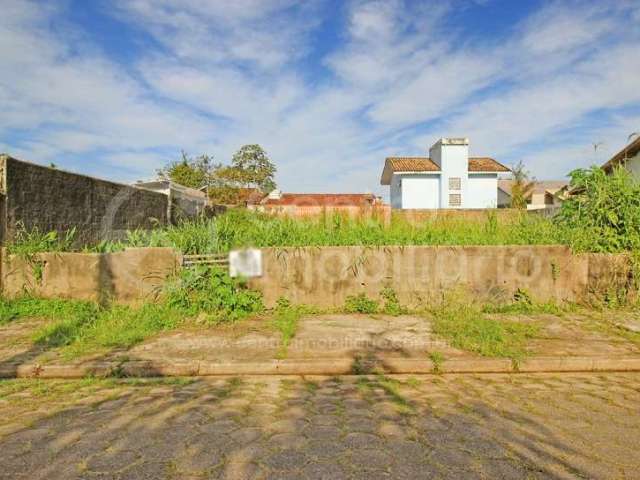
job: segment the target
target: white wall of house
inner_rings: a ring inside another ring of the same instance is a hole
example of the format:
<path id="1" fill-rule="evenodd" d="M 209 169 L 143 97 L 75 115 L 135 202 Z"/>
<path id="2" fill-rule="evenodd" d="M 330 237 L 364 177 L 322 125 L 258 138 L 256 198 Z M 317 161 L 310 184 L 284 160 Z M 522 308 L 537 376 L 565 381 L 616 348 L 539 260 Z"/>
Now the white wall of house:
<path id="1" fill-rule="evenodd" d="M 493 173 L 469 173 L 467 185 L 467 196 L 466 200 L 463 204 L 465 208 L 475 209 L 490 208 L 495 208 L 498 204 L 498 191 L 497 174 Z"/>
<path id="2" fill-rule="evenodd" d="M 419 174 L 394 175 L 394 178 L 398 176 L 400 180 L 401 200 L 401 208 L 408 209 L 435 209 L 439 208 L 439 175 Z"/>

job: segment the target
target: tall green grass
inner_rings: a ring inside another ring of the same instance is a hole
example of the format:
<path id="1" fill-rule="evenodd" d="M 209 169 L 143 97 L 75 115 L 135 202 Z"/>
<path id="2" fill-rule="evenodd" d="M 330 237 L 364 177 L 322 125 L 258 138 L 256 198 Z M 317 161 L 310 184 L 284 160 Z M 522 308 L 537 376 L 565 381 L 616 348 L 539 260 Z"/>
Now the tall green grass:
<path id="1" fill-rule="evenodd" d="M 228 212 L 216 218 L 187 221 L 180 224 L 148 231 L 137 230 L 129 232 L 127 238 L 121 241 L 103 243 L 97 246 L 87 247 L 86 251 L 117 251 L 129 247 L 173 247 L 186 254 L 225 253 L 234 248 L 253 247 L 351 246 L 418 245 L 489 245 L 556 244 L 565 242 L 566 238 L 549 219 L 524 214 L 514 221 L 501 221 L 494 215 L 487 215 L 486 221 L 473 221 L 449 217 L 427 220 L 415 225 L 396 215 L 388 225 L 378 219 L 352 218 L 338 214 L 326 215 L 315 218 L 297 218 L 281 217 L 237 209 Z"/>

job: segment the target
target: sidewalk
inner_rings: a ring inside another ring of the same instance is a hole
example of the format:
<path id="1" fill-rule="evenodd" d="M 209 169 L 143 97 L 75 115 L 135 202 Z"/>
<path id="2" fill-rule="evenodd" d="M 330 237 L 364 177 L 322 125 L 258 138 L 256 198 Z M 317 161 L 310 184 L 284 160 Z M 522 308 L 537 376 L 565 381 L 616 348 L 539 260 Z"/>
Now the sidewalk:
<path id="1" fill-rule="evenodd" d="M 0 377 L 78 378 L 89 375 L 104 376 L 182 376 L 283 374 L 302 375 L 333 375 L 382 372 L 407 374 L 450 373 L 579 372 L 592 371 L 640 371 L 640 346 L 618 335 L 587 328 L 584 319 L 577 316 L 559 317 L 548 315 L 522 317 L 522 321 L 535 321 L 543 325 L 540 335 L 530 341 L 527 358 L 516 361 L 506 358 L 488 358 L 454 348 L 432 334 L 429 322 L 422 317 L 406 316 L 395 317 L 380 315 L 321 315 L 301 319 L 295 336 L 286 350 L 282 347 L 279 334 L 264 320 L 252 320 L 225 327 L 184 329 L 158 336 L 128 350 L 117 350 L 71 362 L 65 361 L 56 351 L 40 352 L 16 339 L 24 337 L 29 325 L 28 321 L 0 329 Z"/>

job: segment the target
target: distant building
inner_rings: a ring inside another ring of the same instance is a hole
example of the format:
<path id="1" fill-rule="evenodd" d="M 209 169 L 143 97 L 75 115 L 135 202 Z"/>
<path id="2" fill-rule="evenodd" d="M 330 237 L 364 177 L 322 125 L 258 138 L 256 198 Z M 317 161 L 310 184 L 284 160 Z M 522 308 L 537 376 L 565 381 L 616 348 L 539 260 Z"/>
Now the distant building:
<path id="1" fill-rule="evenodd" d="M 240 187 L 236 188 L 230 189 L 228 193 L 228 199 L 221 199 L 214 196 L 208 198 L 209 204 L 214 205 L 218 205 L 223 204 L 227 206 L 251 206 L 258 205 L 267 196 L 260 189 L 253 187 Z M 204 186 L 199 189 L 207 195 L 214 192 L 214 187 Z"/>
<path id="2" fill-rule="evenodd" d="M 169 198 L 167 217 L 172 224 L 181 219 L 196 217 L 204 212 L 207 202 L 206 194 L 200 190 L 184 186 L 169 180 L 157 180 L 145 182 L 140 181 L 134 184 L 135 187 L 165 194 Z"/>
<path id="3" fill-rule="evenodd" d="M 636 179 L 640 180 L 640 135 L 638 138 L 629 144 L 615 155 L 602 166 L 603 170 L 608 173 L 612 171 L 614 167 L 620 165 L 627 169 Z"/>
<path id="4" fill-rule="evenodd" d="M 563 193 L 568 184 L 566 181 L 533 181 L 533 187 L 526 198 L 528 210 L 555 209 L 561 205 L 564 197 Z M 511 193 L 514 180 L 498 180 L 498 206 L 502 208 L 509 208 L 511 205 Z"/>
<path id="5" fill-rule="evenodd" d="M 304 217 L 317 216 L 326 213 L 338 213 L 352 216 L 371 215 L 385 211 L 389 212 L 389 207 L 383 204 L 382 199 L 370 193 L 341 193 L 337 194 L 325 193 L 285 193 L 275 190 L 265 197 L 259 205 L 253 208 L 264 212 L 295 217 Z"/>
<path id="6" fill-rule="evenodd" d="M 381 200 L 373 194 L 365 193 L 348 194 L 344 193 L 333 194 L 321 193 L 283 193 L 278 190 L 275 190 L 262 200 L 261 205 L 269 207 L 282 207 L 286 206 L 307 207 L 369 207 L 381 203 Z"/>
<path id="7" fill-rule="evenodd" d="M 386 159 L 381 179 L 381 185 L 390 185 L 390 197 L 391 207 L 397 209 L 473 209 L 496 208 L 498 204 L 498 174 L 510 172 L 510 169 L 490 157 L 469 157 L 469 140 L 465 138 L 441 138 L 430 148 L 429 157 L 390 157 Z"/>

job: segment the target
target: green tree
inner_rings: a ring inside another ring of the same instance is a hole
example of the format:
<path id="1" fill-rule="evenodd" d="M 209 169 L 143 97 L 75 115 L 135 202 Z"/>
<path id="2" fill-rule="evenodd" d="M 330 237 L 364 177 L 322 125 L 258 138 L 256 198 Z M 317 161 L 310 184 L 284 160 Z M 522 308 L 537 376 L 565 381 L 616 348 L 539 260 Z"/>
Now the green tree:
<path id="1" fill-rule="evenodd" d="M 172 161 L 163 168 L 157 171 L 159 177 L 166 180 L 170 180 L 181 185 L 197 189 L 210 184 L 217 169 L 222 166 L 213 164 L 212 158 L 207 155 L 203 155 L 193 158 L 189 157 L 184 151 L 181 154 L 181 159 L 177 161 Z"/>
<path id="2" fill-rule="evenodd" d="M 527 199 L 532 192 L 535 185 L 535 180 L 530 179 L 530 175 L 521 160 L 512 169 L 513 178 L 511 192 L 511 207 L 518 209 L 527 209 Z"/>
<path id="3" fill-rule="evenodd" d="M 240 188 L 237 178 L 237 172 L 232 167 L 219 165 L 212 175 L 208 190 L 208 195 L 212 202 L 217 204 L 230 205 L 239 204 Z"/>
<path id="4" fill-rule="evenodd" d="M 227 173 L 227 176 L 239 184 L 248 187 L 255 187 L 266 193 L 271 191 L 276 188 L 275 178 L 276 168 L 260 145 L 254 144 L 242 146 L 233 156 L 230 169 Z"/>

